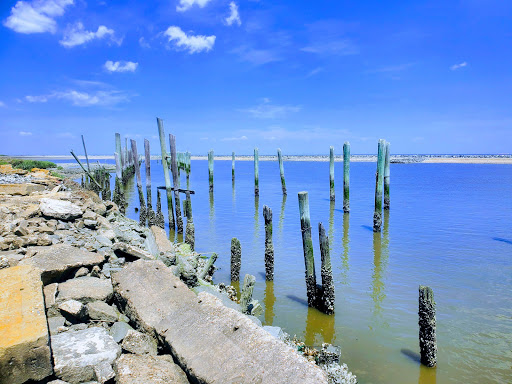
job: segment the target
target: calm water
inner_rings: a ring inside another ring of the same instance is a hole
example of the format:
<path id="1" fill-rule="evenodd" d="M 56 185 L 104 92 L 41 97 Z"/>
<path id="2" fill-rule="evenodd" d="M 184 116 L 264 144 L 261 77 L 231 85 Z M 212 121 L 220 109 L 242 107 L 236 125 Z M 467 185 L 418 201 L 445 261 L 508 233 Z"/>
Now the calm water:
<path id="1" fill-rule="evenodd" d="M 342 210 L 342 163 L 335 164 L 337 201 L 329 202 L 329 164 L 325 162 L 284 162 L 288 196 L 283 199 L 277 162 L 260 162 L 260 197 L 255 199 L 253 191 L 253 162 L 236 162 L 236 184 L 231 186 L 231 161 L 215 161 L 215 194 L 209 195 L 207 161 L 192 161 L 191 188 L 197 192 L 192 197 L 197 251 L 219 253 L 215 282 L 229 282 L 231 237 L 238 237 L 242 245 L 242 276 L 249 272 L 257 277 L 255 296 L 264 306 L 263 323 L 281 326 L 289 333 L 304 337 L 307 344 L 318 345 L 325 341 L 342 346 L 342 359 L 363 383 L 511 383 L 512 377 L 512 165 L 391 164 L 391 211 L 385 213 L 383 234 L 374 234 L 371 229 L 373 212 L 375 163 L 351 163 L 351 213 L 345 215 Z M 307 307 L 297 192 L 309 191 L 317 274 L 320 269 L 320 254 L 318 246 L 318 222 L 322 222 L 328 231 L 336 290 L 336 311 L 334 316 L 327 316 Z M 418 288 L 420 284 L 432 286 L 437 304 L 438 369 L 427 369 L 419 365 L 418 328 Z M 264 279 L 264 229 L 262 211 L 264 204 L 273 210 L 273 236 L 275 251 L 275 281 L 267 284 Z M 156 202 L 156 185 L 164 185 L 161 162 L 152 161 L 153 202 Z M 138 205 L 136 189 L 131 189 L 129 216 L 138 219 L 133 208 Z"/>

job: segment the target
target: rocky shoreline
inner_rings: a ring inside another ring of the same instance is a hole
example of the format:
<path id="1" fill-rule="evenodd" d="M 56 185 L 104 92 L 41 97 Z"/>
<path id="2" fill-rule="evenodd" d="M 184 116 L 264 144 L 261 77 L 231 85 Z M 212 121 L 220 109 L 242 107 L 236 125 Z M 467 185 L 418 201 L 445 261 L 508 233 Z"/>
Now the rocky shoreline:
<path id="1" fill-rule="evenodd" d="M 277 383 L 288 382 L 321 383 L 356 383 L 356 379 L 340 361 L 339 349 L 328 345 L 316 350 L 287 335 L 278 327 L 263 327 L 257 317 L 244 315 L 233 288 L 222 284 L 214 285 L 211 281 L 215 270 L 201 254 L 191 251 L 189 245 L 170 243 L 164 230 L 155 226 L 147 228 L 121 214 L 115 203 L 100 200 L 95 193 L 81 189 L 74 181 L 24 174 L 16 185 L 10 178 L 0 178 L 0 279 L 5 287 L 0 296 L 0 383 L 115 383 L 119 384 L 152 383 Z"/>

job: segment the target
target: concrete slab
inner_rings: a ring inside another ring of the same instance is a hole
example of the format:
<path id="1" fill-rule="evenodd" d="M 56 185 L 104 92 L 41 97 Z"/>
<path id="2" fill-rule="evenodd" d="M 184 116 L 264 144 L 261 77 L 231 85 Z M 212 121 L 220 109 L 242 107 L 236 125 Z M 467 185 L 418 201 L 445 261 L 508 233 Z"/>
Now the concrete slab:
<path id="1" fill-rule="evenodd" d="M 154 333 L 162 340 L 180 366 L 185 368 L 195 382 L 206 383 L 290 383 L 294 382 L 307 383 L 327 383 L 327 376 L 319 367 L 308 362 L 291 348 L 255 324 L 247 317 L 235 310 L 224 306 L 221 301 L 210 294 L 202 292 L 197 296 L 160 261 L 148 261 L 140 260 L 131 264 L 113 275 L 113 281 L 116 299 L 129 317 L 141 328 Z"/>
<path id="2" fill-rule="evenodd" d="M 45 312 L 45 307 L 42 289 L 42 284 L 39 273 L 36 269 L 30 266 L 17 266 L 0 270 L 0 279 L 2 286 L 0 293 L 0 384 L 14 384 L 23 383 L 29 380 L 41 380 L 53 373 L 52 367 L 47 322 Z"/>
<path id="3" fill-rule="evenodd" d="M 166 384 L 170 383 L 177 384 L 188 384 L 189 382 L 185 373 L 173 361 L 171 355 L 153 356 L 122 355 L 116 362 L 114 368 L 116 375 L 116 384 Z"/>

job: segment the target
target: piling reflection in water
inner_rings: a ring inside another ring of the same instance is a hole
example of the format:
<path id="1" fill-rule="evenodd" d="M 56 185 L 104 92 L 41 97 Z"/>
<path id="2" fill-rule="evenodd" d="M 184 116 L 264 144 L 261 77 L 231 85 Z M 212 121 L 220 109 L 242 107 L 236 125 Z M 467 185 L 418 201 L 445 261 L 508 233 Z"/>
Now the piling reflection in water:
<path id="1" fill-rule="evenodd" d="M 329 224 L 329 230 L 328 234 L 329 240 L 329 247 L 332 251 L 333 247 L 334 241 L 334 217 L 335 205 L 335 201 L 330 201 L 330 205 Z"/>
<path id="2" fill-rule="evenodd" d="M 349 270 L 349 260 L 350 244 L 349 231 L 350 223 L 349 219 L 350 217 L 349 213 L 343 213 L 343 232 L 342 243 L 343 251 L 342 249 L 341 278 L 341 282 L 344 286 L 348 284 L 348 280 L 347 278 Z"/>
<path id="3" fill-rule="evenodd" d="M 259 230 L 259 213 L 260 215 L 259 208 L 259 195 L 255 195 L 254 198 L 254 229 L 253 250 L 253 254 L 257 254 L 259 247 L 258 248 Z"/>
<path id="4" fill-rule="evenodd" d="M 214 196 L 214 192 L 210 190 L 209 195 L 209 249 L 215 249 L 216 244 L 215 243 L 215 213 Z"/>
<path id="5" fill-rule="evenodd" d="M 435 368 L 431 368 L 424 366 L 421 364 L 419 364 L 419 377 L 418 384 L 436 384 L 437 379 L 436 378 L 437 369 Z"/>
<path id="6" fill-rule="evenodd" d="M 374 308 L 373 312 L 374 318 L 378 318 L 381 314 L 382 307 L 382 303 L 386 296 L 385 292 L 384 277 L 388 263 L 389 253 L 389 211 L 385 210 L 384 214 L 383 233 L 377 232 L 373 232 L 373 243 L 374 263 L 374 267 L 372 275 L 372 291 L 371 296 L 374 302 Z"/>
<path id="7" fill-rule="evenodd" d="M 307 346 L 318 345 L 323 342 L 333 344 L 335 340 L 335 314 L 329 315 L 325 314 L 315 308 L 307 307 L 307 315 L 304 339 Z M 319 343 L 316 343 L 316 335 L 320 335 L 319 339 Z"/>
<path id="8" fill-rule="evenodd" d="M 231 285 L 235 288 L 237 294 L 237 298 L 239 301 L 241 297 L 240 286 L 240 282 L 238 281 L 231 281 Z"/>
<path id="9" fill-rule="evenodd" d="M 264 321 L 265 325 L 273 325 L 273 321 L 275 313 L 274 310 L 274 306 L 276 299 L 274 292 L 274 281 L 265 281 L 266 285 L 264 295 L 264 304 L 265 308 L 264 317 Z"/>

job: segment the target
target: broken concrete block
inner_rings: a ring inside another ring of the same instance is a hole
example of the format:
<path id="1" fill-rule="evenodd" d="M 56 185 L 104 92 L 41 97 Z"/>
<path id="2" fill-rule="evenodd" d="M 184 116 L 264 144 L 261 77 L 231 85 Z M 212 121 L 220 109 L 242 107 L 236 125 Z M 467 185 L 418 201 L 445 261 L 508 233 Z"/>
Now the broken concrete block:
<path id="1" fill-rule="evenodd" d="M 124 338 L 128 332 L 128 331 L 133 329 L 128 323 L 124 322 L 115 322 L 111 327 L 109 331 L 109 333 L 117 343 L 120 343 Z"/>
<path id="2" fill-rule="evenodd" d="M 72 384 L 95 380 L 101 383 L 103 383 L 114 377 L 114 372 L 112 368 L 112 364 L 121 353 L 121 348 L 107 332 L 104 328 L 93 327 L 79 331 L 70 331 L 61 333 L 51 337 L 52 350 L 53 354 L 55 374 L 59 379 L 66 381 Z"/>
<path id="3" fill-rule="evenodd" d="M 73 220 L 82 216 L 82 211 L 80 207 L 68 201 L 45 198 L 42 198 L 40 205 L 40 211 L 45 217 L 68 221 Z"/>
<path id="4" fill-rule="evenodd" d="M 114 367 L 116 374 L 116 384 L 165 384 L 169 383 L 180 384 L 188 384 L 189 382 L 185 373 L 173 361 L 171 355 L 153 356 L 146 355 L 144 356 L 129 355 L 122 355 L 115 363 Z"/>
<path id="5" fill-rule="evenodd" d="M 109 301 L 113 294 L 113 289 L 110 280 L 102 279 L 86 276 L 75 279 L 72 279 L 60 284 L 58 292 L 57 301 L 62 302 L 71 299 L 79 301 L 85 304 L 94 301 Z"/>
<path id="6" fill-rule="evenodd" d="M 91 267 L 103 263 L 105 258 L 102 254 L 87 251 L 70 245 L 62 244 L 57 244 L 49 246 L 33 248 L 38 251 L 34 256 L 22 260 L 19 265 L 32 265 L 41 270 L 41 277 L 45 285 L 59 280 L 66 277 L 66 275 L 70 274 L 77 269 L 83 267 Z"/>
<path id="7" fill-rule="evenodd" d="M 86 317 L 86 309 L 84 305 L 80 302 L 73 299 L 71 299 L 59 304 L 58 308 L 59 308 L 61 312 L 69 321 L 74 322 L 82 320 Z"/>
<path id="8" fill-rule="evenodd" d="M 119 312 L 114 308 L 106 303 L 102 301 L 94 301 L 86 304 L 87 314 L 91 320 L 98 320 L 108 322 L 115 322 L 119 320 Z"/>
<path id="9" fill-rule="evenodd" d="M 42 284 L 39 273 L 36 269 L 30 266 L 18 266 L 0 270 L 0 280 L 2 284 L 0 295 L 0 384 L 14 384 L 23 383 L 29 380 L 41 380 L 52 374 L 51 356 L 49 345 L 49 339 L 42 288 Z"/>
<path id="10" fill-rule="evenodd" d="M 133 330 L 129 330 L 124 338 L 121 345 L 122 349 L 128 352 L 138 355 L 148 355 L 157 356 L 157 343 L 153 338 L 146 334 Z"/>
<path id="11" fill-rule="evenodd" d="M 65 318 L 61 316 L 57 316 L 55 317 L 49 317 L 48 320 L 48 324 L 49 330 L 51 335 L 57 334 L 59 332 L 59 328 L 64 326 L 65 322 Z"/>

